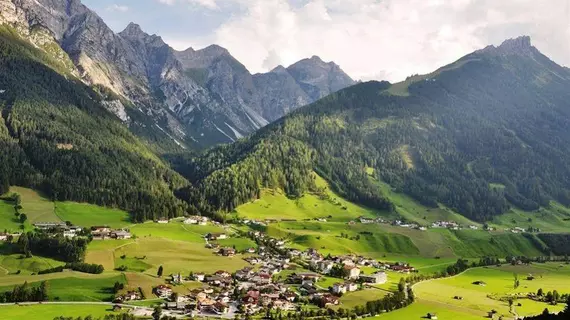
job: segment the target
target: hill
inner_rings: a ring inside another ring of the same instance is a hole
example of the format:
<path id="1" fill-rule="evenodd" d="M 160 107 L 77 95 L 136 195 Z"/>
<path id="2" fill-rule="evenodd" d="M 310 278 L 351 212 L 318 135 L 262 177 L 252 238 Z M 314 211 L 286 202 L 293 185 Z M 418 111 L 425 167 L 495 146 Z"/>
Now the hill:
<path id="1" fill-rule="evenodd" d="M 437 208 L 442 205 L 473 220 L 487 221 L 514 208 L 531 211 L 550 206 L 553 199 L 564 205 L 570 205 L 570 156 L 565 151 L 570 148 L 569 122 L 570 111 L 568 107 L 570 76 L 568 70 L 554 63 L 532 46 L 528 37 L 506 40 L 501 46 L 479 50 L 429 75 L 412 77 L 400 84 L 381 82 L 362 83 L 340 91 L 299 110 L 263 129 L 250 138 L 232 145 L 215 148 L 198 157 L 179 159 L 175 163 L 195 185 L 183 193 L 195 205 L 206 211 L 229 210 L 260 196 L 261 188 L 282 189 L 290 198 L 297 198 L 309 191 L 319 192 L 310 172 L 314 171 L 329 182 L 334 191 L 344 198 L 378 210 L 394 210 L 394 205 L 374 180 L 389 184 L 394 192 L 406 194 L 426 207 Z"/>
<path id="2" fill-rule="evenodd" d="M 11 185 L 31 187 L 41 191 L 51 199 L 94 203 L 121 208 L 134 213 L 139 221 L 160 214 L 173 216 L 180 215 L 185 206 L 173 196 L 173 190 L 188 183 L 158 158 L 149 145 L 138 138 L 111 113 L 105 107 L 106 101 L 103 96 L 80 81 L 66 54 L 40 33 L 35 37 L 44 37 L 44 47 L 35 45 L 14 28 L 5 25 L 0 28 L 0 111 L 0 194 L 6 193 Z"/>

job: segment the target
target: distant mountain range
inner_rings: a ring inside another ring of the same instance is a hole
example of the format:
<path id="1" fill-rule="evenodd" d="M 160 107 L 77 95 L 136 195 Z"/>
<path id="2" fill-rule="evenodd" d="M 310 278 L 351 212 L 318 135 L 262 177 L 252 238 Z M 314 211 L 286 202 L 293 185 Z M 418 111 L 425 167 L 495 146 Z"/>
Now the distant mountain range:
<path id="1" fill-rule="evenodd" d="M 76 0 L 0 0 L 1 16 L 0 21 L 8 22 L 24 33 L 31 34 L 30 41 L 37 43 L 48 41 L 50 36 L 71 59 L 79 77 L 91 85 L 97 85 L 113 93 L 110 97 L 119 97 L 124 101 L 111 103 L 109 108 L 124 122 L 129 123 L 133 121 L 127 109 L 129 104 L 149 117 L 156 127 L 181 145 L 205 147 L 218 143 L 231 142 L 251 133 L 301 106 L 308 104 L 342 88 L 356 83 L 334 63 L 326 63 L 316 56 L 298 62 L 287 68 L 280 66 L 268 73 L 253 75 L 225 49 L 215 45 L 199 50 L 189 49 L 179 52 L 171 48 L 158 35 L 147 35 L 137 24 L 131 23 L 121 33 L 115 34 L 97 14 Z M 31 32 L 36 33 L 43 29 L 43 37 L 33 36 Z"/>
<path id="2" fill-rule="evenodd" d="M 389 183 L 396 192 L 405 193 L 424 205 L 435 208 L 444 206 L 475 220 L 487 221 L 513 208 L 531 211 L 550 206 L 553 200 L 570 206 L 570 72 L 549 59 L 533 46 L 528 36 L 508 40 L 498 47 L 490 46 L 468 55 L 430 74 L 413 76 L 400 83 L 370 82 L 359 84 L 332 94 L 273 123 L 246 140 L 227 146 L 215 148 L 180 166 L 194 186 L 186 192 L 192 204 L 201 204 L 210 211 L 230 211 L 260 194 L 260 188 L 280 188 L 294 199 L 308 191 L 317 191 L 310 172 L 316 172 L 328 181 L 337 192 L 347 199 L 381 210 L 398 210 L 381 190 L 379 183 Z"/>

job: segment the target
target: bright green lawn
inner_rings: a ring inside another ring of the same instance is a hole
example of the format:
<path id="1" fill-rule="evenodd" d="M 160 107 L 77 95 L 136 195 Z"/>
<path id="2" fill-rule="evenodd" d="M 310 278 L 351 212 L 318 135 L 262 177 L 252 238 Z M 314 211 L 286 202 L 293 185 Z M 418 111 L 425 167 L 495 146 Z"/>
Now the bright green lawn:
<path id="1" fill-rule="evenodd" d="M 26 214 L 30 223 L 45 222 L 57 222 L 62 221 L 55 215 L 54 208 L 54 203 L 37 192 L 28 188 L 16 187 L 10 187 L 10 193 L 19 193 L 21 196 L 23 210 L 22 208 L 21 212 Z"/>
<path id="2" fill-rule="evenodd" d="M 114 264 L 118 269 L 121 265 L 127 267 L 127 271 L 134 272 L 144 272 L 152 268 L 153 266 L 145 262 L 144 256 L 139 257 L 127 256 L 123 258 L 120 256 L 116 256 Z"/>
<path id="3" fill-rule="evenodd" d="M 565 233 L 570 230 L 570 209 L 569 209 L 558 203 L 553 201 L 550 206 L 550 208 L 542 208 L 535 212 L 527 212 L 514 208 L 504 214 L 494 218 L 491 224 L 492 225 L 499 229 L 518 227 L 525 228 L 532 227 L 541 229 L 544 232 L 560 232 Z"/>
<path id="4" fill-rule="evenodd" d="M 230 237 L 229 239 L 225 239 L 216 241 L 218 243 L 222 246 L 227 247 L 235 247 L 238 252 L 243 251 L 251 247 L 255 248 L 258 246 L 255 242 L 248 238 L 242 238 Z"/>
<path id="5" fill-rule="evenodd" d="M 113 314 L 111 306 L 91 305 L 47 305 L 22 306 L 0 306 L 0 313 L 3 320 L 19 320 L 23 319 L 44 320 L 52 320 L 56 317 L 63 316 L 69 316 L 76 317 L 80 316 L 84 317 L 91 315 L 94 317 L 102 317 L 108 314 Z"/>
<path id="6" fill-rule="evenodd" d="M 115 282 L 127 283 L 124 275 L 118 275 L 105 278 L 92 279 L 78 278 L 72 277 L 48 280 L 49 290 L 48 292 L 49 300 L 54 301 L 112 301 L 114 295 L 112 289 Z M 14 286 L 6 286 L 4 287 L 0 287 L 0 292 L 10 291 Z M 38 286 L 41 282 L 32 282 L 30 286 Z"/>
<path id="7" fill-rule="evenodd" d="M 186 225 L 180 222 L 172 222 L 167 224 L 150 223 L 138 224 L 131 227 L 130 229 L 133 234 L 140 238 L 150 237 L 157 238 L 162 238 L 172 240 L 183 241 L 204 244 L 203 236 L 208 233 L 221 233 L 225 232 L 223 228 L 212 225 L 202 226 L 190 225 Z"/>
<path id="8" fill-rule="evenodd" d="M 0 276 L 5 274 L 7 269 L 10 274 L 14 274 L 19 271 L 23 275 L 29 275 L 33 273 L 37 273 L 39 271 L 59 266 L 65 264 L 65 263 L 55 260 L 49 258 L 45 258 L 37 256 L 29 258 L 25 258 L 20 254 L 12 254 L 8 255 L 0 255 Z"/>
<path id="9" fill-rule="evenodd" d="M 387 292 L 382 290 L 376 289 L 364 289 L 366 290 L 361 290 L 353 292 L 348 292 L 344 294 L 340 299 L 340 304 L 335 309 L 341 308 L 348 309 L 352 309 L 357 306 L 362 306 L 366 304 L 366 302 L 379 300 L 383 298 L 387 295 Z"/>
<path id="10" fill-rule="evenodd" d="M 561 267 L 557 264 L 551 264 L 539 264 L 528 266 L 508 266 L 471 269 L 459 276 L 443 279 L 422 282 L 414 286 L 415 295 L 425 301 L 449 305 L 454 307 L 470 309 L 475 313 L 484 313 L 493 309 L 498 310 L 500 314 L 509 314 L 508 303 L 488 298 L 488 295 L 495 296 L 534 293 L 540 288 L 545 291 L 557 290 L 563 294 L 570 285 L 570 266 L 565 265 Z M 550 306 L 546 304 L 533 302 L 526 299 L 522 299 L 515 302 L 523 305 L 515 310 L 520 315 L 528 315 L 540 313 L 546 306 L 552 311 L 562 310 L 563 306 Z M 518 274 L 522 284 L 516 289 L 513 288 L 514 278 L 514 273 Z M 527 274 L 533 274 L 537 279 L 530 281 L 526 280 Z M 472 283 L 478 281 L 484 281 L 487 285 L 481 286 Z M 461 296 L 464 300 L 454 300 L 453 296 Z"/>
<path id="11" fill-rule="evenodd" d="M 57 216 L 64 221 L 70 221 L 74 224 L 84 227 L 107 225 L 113 228 L 119 228 L 127 226 L 131 224 L 129 214 L 122 210 L 98 206 L 89 204 L 72 202 L 57 202 L 55 205 Z"/>
<path id="12" fill-rule="evenodd" d="M 9 232 L 13 232 L 20 231 L 20 224 L 19 220 L 15 217 L 14 212 L 15 214 L 14 204 L 8 201 L 0 200 L 0 231 L 4 233 L 4 230 L 8 230 Z"/>
<path id="13" fill-rule="evenodd" d="M 381 320 L 417 320 L 426 319 L 425 316 L 429 313 L 433 313 L 437 314 L 439 320 L 454 320 L 458 319 L 465 320 L 481 320 L 485 314 L 481 313 L 474 313 L 473 310 L 458 308 L 432 302 L 420 300 L 407 307 L 373 317 L 365 318 L 368 320 L 376 319 Z"/>

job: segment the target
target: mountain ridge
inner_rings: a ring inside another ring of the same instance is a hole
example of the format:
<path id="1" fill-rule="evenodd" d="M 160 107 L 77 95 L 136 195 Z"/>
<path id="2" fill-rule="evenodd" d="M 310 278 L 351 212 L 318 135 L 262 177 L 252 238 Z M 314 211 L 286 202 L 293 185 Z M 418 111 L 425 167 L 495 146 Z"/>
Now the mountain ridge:
<path id="1" fill-rule="evenodd" d="M 552 200 L 570 206 L 570 159 L 563 151 L 569 148 L 570 109 L 565 101 L 570 98 L 566 89 L 570 83 L 570 73 L 531 46 L 530 38 L 523 37 L 505 42 L 502 46 L 475 51 L 428 75 L 412 77 L 405 82 L 407 94 L 394 94 L 394 88 L 402 85 L 376 81 L 359 84 L 339 91 L 293 112 L 263 129 L 247 140 L 227 147 L 220 147 L 188 161 L 187 167 L 192 168 L 186 175 L 195 186 L 186 192 L 193 203 L 202 204 L 210 211 L 223 210 L 232 211 L 235 205 L 253 200 L 261 187 L 284 189 L 287 195 L 294 198 L 316 187 L 302 176 L 314 171 L 327 180 L 338 193 L 349 200 L 381 210 L 396 210 L 370 179 L 367 170 L 371 168 L 375 178 L 391 185 L 397 192 L 404 193 L 426 206 L 435 208 L 441 204 L 473 220 L 486 221 L 515 207 L 530 211 L 549 206 Z M 230 177 L 241 175 L 249 171 L 254 182 L 232 182 Z M 225 188 L 246 190 L 232 196 Z M 231 195 L 227 198 L 217 198 L 213 192 Z M 286 156 L 292 154 L 298 159 L 287 163 Z M 205 159 L 218 165 L 208 165 Z"/>
<path id="2" fill-rule="evenodd" d="M 88 84 L 106 87 L 142 111 L 149 121 L 164 129 L 168 135 L 192 147 L 199 148 L 234 141 L 264 126 L 288 112 L 314 100 L 306 98 L 304 91 L 292 87 L 300 85 L 289 81 L 279 83 L 291 86 L 282 92 L 268 86 L 261 81 L 254 81 L 254 76 L 224 48 L 214 45 L 198 50 L 191 49 L 176 51 L 163 41 L 160 36 L 146 34 L 139 24 L 131 23 L 121 32 L 115 34 L 97 14 L 77 0 L 54 1 L 50 0 L 1 0 L 2 11 L 0 20 L 16 27 L 22 34 L 29 35 L 31 29 L 45 29 L 69 56 L 75 66 L 77 75 Z M 131 121 L 125 116 L 129 108 L 118 100 L 111 109 L 124 122 Z M 313 94 L 314 98 L 327 94 L 333 90 L 326 83 L 310 89 L 323 94 Z M 344 86 L 353 85 L 353 80 L 346 76 Z M 267 94 L 283 94 L 276 98 Z M 50 41 L 46 35 L 42 41 Z"/>

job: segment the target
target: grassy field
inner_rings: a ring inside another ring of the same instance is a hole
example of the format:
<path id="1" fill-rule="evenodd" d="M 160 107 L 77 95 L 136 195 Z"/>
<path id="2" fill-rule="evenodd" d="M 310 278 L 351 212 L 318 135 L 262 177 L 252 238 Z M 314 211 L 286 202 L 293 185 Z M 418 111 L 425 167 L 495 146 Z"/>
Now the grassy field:
<path id="1" fill-rule="evenodd" d="M 189 274 L 191 271 L 196 272 L 213 272 L 213 268 L 218 269 L 224 269 L 228 271 L 235 271 L 248 265 L 239 255 L 234 257 L 223 257 L 215 255 L 210 249 L 205 248 L 205 243 L 196 243 L 153 238 L 139 238 L 136 243 L 120 248 L 114 252 L 115 260 L 124 254 L 128 257 L 147 257 L 142 261 L 152 267 L 145 272 L 152 275 L 155 275 L 159 266 L 162 265 L 164 269 L 164 275 L 169 275 L 175 273 Z"/>
<path id="2" fill-rule="evenodd" d="M 16 187 L 10 187 L 10 193 L 19 193 L 21 196 L 23 210 L 22 208 L 21 212 L 26 214 L 30 223 L 45 222 L 57 222 L 61 221 L 54 212 L 54 203 L 37 192 L 28 188 Z"/>
<path id="3" fill-rule="evenodd" d="M 15 217 L 15 213 L 14 204 L 11 202 L 3 200 L 0 200 L 0 228 L 3 233 L 5 229 L 6 231 L 13 232 L 20 231 L 20 224 L 19 220 Z"/>
<path id="4" fill-rule="evenodd" d="M 102 207 L 90 204 L 71 202 L 57 202 L 55 205 L 55 214 L 63 221 L 70 221 L 74 224 L 84 227 L 107 225 L 113 228 L 120 228 L 125 227 L 131 224 L 129 214 L 122 210 Z"/>
<path id="5" fill-rule="evenodd" d="M 203 226 L 191 225 L 186 225 L 180 222 L 172 222 L 167 224 L 149 223 L 133 225 L 130 229 L 133 234 L 140 238 L 146 238 L 150 237 L 155 238 L 161 238 L 171 240 L 199 243 L 204 243 L 203 236 L 208 233 L 222 233 L 226 231 L 223 228 L 212 225 Z"/>
<path id="6" fill-rule="evenodd" d="M 228 247 L 235 247 L 238 251 L 243 251 L 251 247 L 255 248 L 258 246 L 255 242 L 248 238 L 237 238 L 232 238 L 215 241 L 221 246 Z"/>
<path id="7" fill-rule="evenodd" d="M 48 258 L 46 258 L 35 256 L 31 258 L 24 258 L 19 254 L 13 254 L 9 255 L 0 255 L 0 277 L 6 274 L 16 274 L 19 270 L 21 275 L 30 275 L 39 271 L 59 266 L 65 264 L 65 263 Z"/>
<path id="8" fill-rule="evenodd" d="M 516 227 L 527 228 L 530 226 L 541 229 L 541 231 L 550 232 L 557 232 L 566 233 L 570 228 L 570 209 L 556 202 L 551 202 L 550 208 L 541 208 L 535 212 L 527 212 L 514 208 L 504 214 L 494 218 L 490 225 L 494 226 L 499 229 Z"/>
<path id="9" fill-rule="evenodd" d="M 117 275 L 97 278 L 71 277 L 49 279 L 45 279 L 48 283 L 49 287 L 48 296 L 50 301 L 111 301 L 114 295 L 112 289 L 115 282 L 127 283 L 124 275 Z M 32 286 L 39 286 L 41 280 L 34 282 L 30 279 L 21 279 L 19 284 L 27 281 Z M 14 284 L 0 287 L 0 292 L 11 291 Z"/>
<path id="10" fill-rule="evenodd" d="M 473 310 L 454 307 L 443 304 L 436 303 L 428 301 L 424 301 L 421 299 L 417 299 L 417 301 L 411 305 L 407 307 L 387 313 L 375 317 L 365 318 L 369 320 L 375 319 L 386 320 L 415 320 L 426 319 L 427 312 L 438 315 L 438 319 L 447 320 L 453 320 L 457 319 L 468 320 L 481 320 L 487 313 L 473 312 Z"/>
<path id="11" fill-rule="evenodd" d="M 325 218 L 332 221 L 337 221 L 346 222 L 357 218 L 361 216 L 374 217 L 381 215 L 387 216 L 387 212 L 380 212 L 354 204 L 345 200 L 333 192 L 324 180 L 315 174 L 317 185 L 326 189 L 326 193 L 330 199 L 323 199 L 317 195 L 311 194 L 306 194 L 298 199 L 288 199 L 282 192 L 273 190 L 266 190 L 262 191 L 261 199 L 239 206 L 236 210 L 238 216 L 251 219 L 257 219 L 261 220 L 266 219 L 288 219 L 299 220 L 319 218 Z"/>
<path id="12" fill-rule="evenodd" d="M 387 292 L 382 290 L 376 289 L 367 289 L 353 292 L 349 292 L 343 295 L 340 299 L 340 305 L 333 307 L 336 309 L 341 308 L 348 309 L 352 309 L 357 306 L 361 306 L 365 304 L 369 301 L 379 300 L 386 296 Z"/>
<path id="13" fill-rule="evenodd" d="M 460 309 L 471 310 L 473 314 L 483 314 L 493 309 L 510 318 L 508 303 L 490 297 L 499 297 L 507 295 L 524 294 L 534 292 L 541 288 L 545 291 L 557 290 L 564 294 L 567 290 L 570 273 L 570 266 L 552 263 L 548 264 L 537 264 L 529 266 L 513 266 L 491 267 L 471 269 L 459 276 L 443 279 L 422 282 L 414 286 L 414 291 L 417 297 L 424 301 L 445 306 L 450 309 Z M 537 314 L 547 307 L 552 311 L 559 311 L 563 309 L 563 305 L 553 306 L 520 298 L 514 304 L 521 303 L 522 307 L 515 307 L 515 312 L 521 316 Z M 518 274 L 521 283 L 518 288 L 514 289 L 514 274 Z M 525 278 L 530 274 L 535 275 L 535 279 L 530 281 Z M 472 284 L 477 281 L 484 281 L 486 286 Z M 463 297 L 463 300 L 455 300 L 455 296 Z"/>
<path id="14" fill-rule="evenodd" d="M 112 310 L 111 306 L 93 305 L 61 305 L 39 305 L 27 306 L 23 305 L 9 306 L 0 306 L 0 313 L 3 320 L 18 320 L 22 319 L 45 320 L 52 320 L 57 317 L 61 316 L 84 317 L 90 315 L 96 318 L 104 316 L 108 314 L 115 314 Z"/>
<path id="15" fill-rule="evenodd" d="M 116 249 L 120 247 L 127 246 L 136 242 L 135 240 L 96 240 L 91 242 L 88 246 L 86 255 L 85 262 L 90 263 L 94 263 L 103 265 L 106 271 L 110 271 L 114 270 L 115 266 L 115 258 L 114 253 Z"/>

